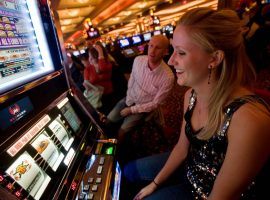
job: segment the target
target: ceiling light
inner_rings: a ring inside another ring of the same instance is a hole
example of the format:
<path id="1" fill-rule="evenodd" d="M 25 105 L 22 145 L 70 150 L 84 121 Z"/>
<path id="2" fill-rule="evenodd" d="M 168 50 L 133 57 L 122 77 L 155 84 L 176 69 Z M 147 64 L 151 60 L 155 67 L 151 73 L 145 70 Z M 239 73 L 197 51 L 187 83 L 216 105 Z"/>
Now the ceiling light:
<path id="1" fill-rule="evenodd" d="M 113 21 L 119 21 L 120 19 L 120 17 L 115 17 L 110 19 Z"/>
<path id="2" fill-rule="evenodd" d="M 60 24 L 63 25 L 68 25 L 72 23 L 72 20 L 70 19 L 66 19 L 64 20 L 60 20 Z"/>
<path id="3" fill-rule="evenodd" d="M 122 14 L 126 16 L 128 16 L 132 14 L 132 12 L 130 11 L 123 11 Z"/>
<path id="4" fill-rule="evenodd" d="M 140 8 L 144 8 L 148 5 L 147 4 L 146 2 L 142 3 L 141 3 L 137 6 Z"/>
<path id="5" fill-rule="evenodd" d="M 216 1 L 212 1 L 212 2 L 201 4 L 203 5 L 199 5 L 199 7 L 208 7 L 213 5 L 217 5 L 217 2 Z"/>
<path id="6" fill-rule="evenodd" d="M 188 8 L 192 6 L 194 6 L 208 1 L 206 0 L 199 0 L 195 1 L 192 2 L 188 3 L 187 3 L 183 5 L 178 6 L 173 8 L 159 11 L 154 14 L 158 15 L 162 15 L 175 13 Z"/>
<path id="7" fill-rule="evenodd" d="M 82 3 L 83 4 L 84 3 L 88 3 L 90 1 L 88 0 L 75 0 L 75 2 Z"/>
<path id="8" fill-rule="evenodd" d="M 79 14 L 79 9 L 68 9 L 67 11 L 69 15 L 73 17 Z"/>
<path id="9" fill-rule="evenodd" d="M 125 25 L 124 27 L 134 27 L 136 24 L 136 22 L 132 22 L 130 23 Z"/>

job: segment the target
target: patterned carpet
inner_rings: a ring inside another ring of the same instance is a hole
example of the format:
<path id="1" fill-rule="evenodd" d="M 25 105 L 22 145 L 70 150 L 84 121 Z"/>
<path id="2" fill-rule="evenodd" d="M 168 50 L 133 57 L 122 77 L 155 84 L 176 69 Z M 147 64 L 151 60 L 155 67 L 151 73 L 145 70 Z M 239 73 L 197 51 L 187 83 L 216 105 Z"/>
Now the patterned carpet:
<path id="1" fill-rule="evenodd" d="M 154 117 L 147 121 L 135 131 L 131 135 L 129 148 L 133 149 L 133 154 L 130 158 L 132 159 L 142 157 L 159 153 L 171 150 L 176 143 L 178 139 L 181 125 L 182 121 L 183 111 L 183 99 L 185 92 L 188 89 L 185 87 L 181 87 L 175 83 L 174 87 L 170 94 L 165 101 L 165 103 L 161 108 L 164 118 L 164 125 L 160 125 L 159 121 Z M 259 72 L 257 76 L 257 80 L 254 87 L 265 90 L 270 91 L 270 68 L 268 69 L 264 69 Z"/>
<path id="2" fill-rule="evenodd" d="M 162 126 L 157 118 L 158 117 L 153 117 L 149 120 L 144 122 L 143 126 L 140 126 L 136 131 L 131 134 L 132 138 L 131 139 L 131 145 L 134 150 L 134 156 L 136 158 L 145 156 L 159 153 L 167 151 L 172 149 L 172 148 L 177 142 L 182 121 L 182 117 L 178 117 L 183 115 L 182 106 L 183 108 L 183 99 L 185 92 L 187 89 L 186 87 L 182 87 L 175 83 L 175 84 L 170 94 L 165 101 L 165 103 L 161 106 L 161 110 L 164 118 L 164 123 Z"/>

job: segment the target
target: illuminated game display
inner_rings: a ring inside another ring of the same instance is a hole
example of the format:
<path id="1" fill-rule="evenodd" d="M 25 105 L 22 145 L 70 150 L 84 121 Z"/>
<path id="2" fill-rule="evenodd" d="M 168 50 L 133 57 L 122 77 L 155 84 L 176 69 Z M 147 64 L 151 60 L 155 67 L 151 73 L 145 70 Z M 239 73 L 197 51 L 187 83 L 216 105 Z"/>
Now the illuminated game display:
<path id="1" fill-rule="evenodd" d="M 161 33 L 161 31 L 159 30 L 157 30 L 152 33 L 155 35 L 160 35 Z"/>
<path id="2" fill-rule="evenodd" d="M 144 41 L 149 41 L 151 38 L 151 33 L 149 31 L 148 33 L 144 33 L 143 35 Z"/>
<path id="3" fill-rule="evenodd" d="M 79 56 L 80 54 L 80 52 L 78 51 L 73 51 L 73 55 L 75 56 Z"/>
<path id="4" fill-rule="evenodd" d="M 113 191 L 113 195 L 112 200 L 118 200 L 120 196 L 120 192 L 121 178 L 121 174 L 122 174 L 120 166 L 118 162 L 116 163 L 115 176 Z"/>
<path id="5" fill-rule="evenodd" d="M 127 47 L 130 46 L 130 43 L 128 39 L 120 39 L 119 42 L 121 48 Z"/>
<path id="6" fill-rule="evenodd" d="M 77 132 L 79 129 L 81 125 L 81 121 L 80 120 L 76 114 L 69 101 L 68 98 L 65 98 L 64 100 L 60 102 L 57 106 L 61 111 L 61 112 L 65 117 L 67 121 L 68 121 L 74 132 Z"/>
<path id="7" fill-rule="evenodd" d="M 15 159 L 5 171 L 9 176 L 25 190 L 35 199 L 39 199 L 43 194 L 46 188 L 50 183 L 52 178 L 47 173 L 48 168 L 51 168 L 54 172 L 58 172 L 59 166 L 63 163 L 68 167 L 74 158 L 75 153 L 73 148 L 71 148 L 74 141 L 74 130 L 78 130 L 78 127 L 81 122 L 70 105 L 68 98 L 66 98 L 58 103 L 57 107 L 62 114 L 57 115 L 56 118 L 49 117 L 51 114 L 43 116 L 39 121 L 12 144 L 6 151 L 11 157 Z M 75 119 L 73 123 L 78 123 L 71 126 L 68 121 L 72 116 Z M 29 152 L 29 146 L 36 150 L 34 154 Z"/>
<path id="8" fill-rule="evenodd" d="M 23 118 L 33 110 L 33 105 L 28 97 L 25 97 L 15 102 L 10 106 L 1 110 L 0 111 L 0 130 L 5 130 Z"/>
<path id="9" fill-rule="evenodd" d="M 5 92 L 49 73 L 53 71 L 54 69 L 47 43 L 42 41 L 46 40 L 43 27 L 41 21 L 40 13 L 38 11 L 37 2 L 30 0 L 28 0 L 26 5 L 26 1 L 1 1 L 0 8 L 0 93 Z M 30 9 L 33 12 L 25 12 Z"/>
<path id="10" fill-rule="evenodd" d="M 51 179 L 35 162 L 31 156 L 26 152 L 24 152 L 7 170 L 6 172 L 18 183 L 27 191 L 31 194 L 30 195 L 36 199 L 39 199 L 43 193 L 49 183 Z"/>
<path id="11" fill-rule="evenodd" d="M 133 36 L 132 39 L 133 46 L 134 45 L 141 43 L 142 41 L 140 37 L 141 36 Z"/>

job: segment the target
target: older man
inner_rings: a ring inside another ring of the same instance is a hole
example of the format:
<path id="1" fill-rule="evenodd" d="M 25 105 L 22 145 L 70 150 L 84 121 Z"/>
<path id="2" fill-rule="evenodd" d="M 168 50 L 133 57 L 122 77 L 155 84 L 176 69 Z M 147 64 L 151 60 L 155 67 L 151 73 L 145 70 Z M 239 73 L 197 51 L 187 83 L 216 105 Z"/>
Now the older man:
<path id="1" fill-rule="evenodd" d="M 172 71 L 167 64 L 163 61 L 163 57 L 167 54 L 169 45 L 168 39 L 163 35 L 156 35 L 151 38 L 148 45 L 148 55 L 144 55 L 136 57 L 133 64 L 132 70 L 128 84 L 127 94 L 126 97 L 119 101 L 107 117 L 108 122 L 116 123 L 123 119 L 123 122 L 118 132 L 118 139 L 120 144 L 124 138 L 125 134 L 133 128 L 141 121 L 145 114 L 150 112 L 157 108 L 163 101 L 167 96 L 172 88 L 174 81 L 174 75 Z"/>

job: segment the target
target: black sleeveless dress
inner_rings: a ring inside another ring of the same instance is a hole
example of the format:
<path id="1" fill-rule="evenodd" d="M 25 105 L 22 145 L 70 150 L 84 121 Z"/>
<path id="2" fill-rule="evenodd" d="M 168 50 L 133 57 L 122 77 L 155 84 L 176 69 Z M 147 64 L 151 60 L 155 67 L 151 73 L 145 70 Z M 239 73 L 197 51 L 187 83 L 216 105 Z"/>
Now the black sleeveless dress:
<path id="1" fill-rule="evenodd" d="M 227 132 L 233 113 L 241 106 L 247 102 L 244 98 L 240 98 L 236 99 L 231 103 L 224 109 L 225 115 L 222 127 L 214 136 L 207 140 L 201 140 L 196 137 L 200 130 L 196 131 L 193 130 L 191 124 L 191 118 L 196 102 L 196 95 L 194 91 L 192 91 L 189 103 L 189 106 L 184 116 L 186 122 L 185 131 L 187 137 L 190 142 L 190 147 L 186 162 L 186 170 L 187 178 L 191 188 L 194 199 L 205 199 L 209 196 L 214 184 L 217 175 L 223 163 L 228 145 Z M 259 198 L 257 193 L 256 186 L 257 183 L 255 179 L 247 189 L 247 191 L 243 194 L 241 199 L 261 199 L 270 198 L 263 195 L 264 197 Z M 264 104 L 262 99 L 255 95 L 249 95 L 248 97 L 254 101 L 259 102 Z M 269 187 L 269 178 L 267 181 Z"/>

